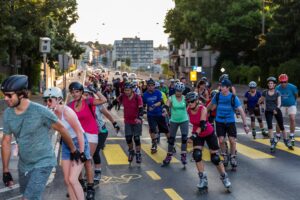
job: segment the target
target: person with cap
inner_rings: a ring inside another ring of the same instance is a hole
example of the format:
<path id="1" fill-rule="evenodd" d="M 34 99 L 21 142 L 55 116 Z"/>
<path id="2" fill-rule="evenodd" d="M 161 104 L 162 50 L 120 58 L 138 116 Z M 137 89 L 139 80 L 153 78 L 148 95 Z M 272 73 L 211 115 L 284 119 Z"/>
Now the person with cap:
<path id="1" fill-rule="evenodd" d="M 143 104 L 146 109 L 147 106 L 147 117 L 149 125 L 149 130 L 152 141 L 151 153 L 156 153 L 157 151 L 157 145 L 158 133 L 165 133 L 168 138 L 169 134 L 169 131 L 168 126 L 166 122 L 166 120 L 162 113 L 162 94 L 159 90 L 155 89 L 155 82 L 154 80 L 150 78 L 147 82 L 147 90 L 143 95 Z M 159 132 L 157 132 L 157 127 L 158 129 Z"/>
<path id="2" fill-rule="evenodd" d="M 219 88 L 218 88 L 221 92 L 221 84 L 223 80 L 229 80 L 229 75 L 227 74 L 222 74 L 219 78 Z M 231 84 L 230 89 L 229 87 L 229 91 L 233 94 L 236 95 L 236 88 Z"/>
<path id="3" fill-rule="evenodd" d="M 296 86 L 288 82 L 288 75 L 286 74 L 280 74 L 278 79 L 280 84 L 281 85 L 277 85 L 275 89 L 280 92 L 281 96 L 281 107 L 280 107 L 283 117 L 287 116 L 289 117 L 290 127 L 290 133 L 289 137 L 293 146 L 294 146 L 295 139 L 295 135 L 296 119 L 295 119 L 297 111 L 297 107 L 298 89 Z M 277 126 L 275 131 L 279 132 L 279 127 Z"/>
<path id="4" fill-rule="evenodd" d="M 274 116 L 276 120 L 284 139 L 284 144 L 291 150 L 293 150 L 293 147 L 290 141 L 287 136 L 284 125 L 282 113 L 280 108 L 281 106 L 281 96 L 280 92 L 275 90 L 275 88 L 277 81 L 275 77 L 269 77 L 267 80 L 268 89 L 263 91 L 261 98 L 259 99 L 259 103 L 264 103 L 265 109 L 265 116 L 267 123 L 269 136 L 270 138 L 270 148 L 271 152 L 275 152 L 276 146 L 280 138 L 280 134 L 275 137 L 274 138 L 272 119 L 273 121 L 273 116 Z"/>
<path id="5" fill-rule="evenodd" d="M 1 85 L 1 90 L 4 95 L 4 99 L 9 107 L 4 111 L 3 120 L 3 136 L 1 144 L 2 146 L 1 156 L 2 154 L 3 176 L 3 181 L 5 186 L 9 187 L 13 185 L 13 178 L 9 170 L 9 165 L 11 150 L 12 134 L 16 139 L 19 150 L 19 155 L 18 171 L 20 190 L 23 199 L 41 199 L 48 179 L 52 171 L 53 167 L 57 164 L 49 133 L 50 129 L 52 128 L 61 134 L 62 139 L 70 150 L 69 158 L 73 161 L 80 162 L 81 152 L 76 148 L 68 131 L 63 124 L 53 112 L 45 107 L 29 100 L 28 95 L 28 77 L 24 75 L 13 75 L 4 80 Z"/>
<path id="6" fill-rule="evenodd" d="M 191 91 L 191 89 L 187 86 L 187 82 L 185 77 L 181 77 L 180 82 L 182 82 L 184 84 L 185 88 L 185 89 L 182 94 L 185 95 Z"/>
<path id="7" fill-rule="evenodd" d="M 216 124 L 216 132 L 218 137 L 221 150 L 222 154 L 224 158 L 224 166 L 227 167 L 229 160 L 232 167 L 232 170 L 236 170 L 237 165 L 236 154 L 237 153 L 236 148 L 236 143 L 237 133 L 234 114 L 235 114 L 235 109 L 239 111 L 241 115 L 245 132 L 248 134 L 249 128 L 246 122 L 246 117 L 245 113 L 237 96 L 231 93 L 229 90 L 232 85 L 230 80 L 224 79 L 221 83 L 221 88 L 220 86 L 221 91 L 214 96 L 211 103 L 208 107 L 208 112 L 216 109 L 216 116 L 215 120 Z M 230 146 L 230 154 L 229 156 L 226 147 L 226 141 L 225 139 L 228 135 Z"/>
<path id="8" fill-rule="evenodd" d="M 84 88 L 82 84 L 78 82 L 72 82 L 69 86 L 69 91 L 74 99 L 67 105 L 74 110 L 86 134 L 89 143 L 90 149 L 90 155 L 94 155 L 98 142 L 98 132 L 99 132 L 96 119 L 95 112 L 95 106 L 103 104 L 107 102 L 106 98 L 102 95 L 103 94 L 99 91 L 91 84 L 87 86 L 89 90 L 95 94 L 98 98 L 91 97 L 86 100 L 83 95 L 84 91 Z M 94 199 L 95 192 L 93 186 L 94 186 L 93 173 L 93 169 L 92 162 L 87 161 L 89 162 L 85 162 L 85 167 L 87 179 L 87 185 L 86 189 L 87 193 L 86 198 L 90 200 Z M 83 179 L 80 178 L 81 184 L 85 185 Z"/>
<path id="9" fill-rule="evenodd" d="M 197 85 L 196 91 L 198 94 L 199 99 L 202 103 L 204 106 L 208 100 L 209 102 L 209 93 L 206 87 L 206 82 L 204 80 L 200 80 Z"/>
<path id="10" fill-rule="evenodd" d="M 62 163 L 62 168 L 64 176 L 64 180 L 67 187 L 68 193 L 70 199 L 84 199 L 84 192 L 78 179 L 81 172 L 86 161 L 91 159 L 88 141 L 83 129 L 75 113 L 72 109 L 67 106 L 63 105 L 63 95 L 61 89 L 56 87 L 52 87 L 45 90 L 43 94 L 43 98 L 47 107 L 51 110 L 53 110 L 54 114 L 59 118 L 65 127 L 68 131 L 77 149 L 81 152 L 80 157 L 80 162 L 76 163 L 77 162 L 71 160 L 70 155 L 70 150 L 64 141 L 62 141 L 62 157 L 61 155 Z"/>
<path id="11" fill-rule="evenodd" d="M 175 80 L 174 79 L 170 79 L 170 82 L 168 90 L 169 88 L 169 96 L 173 96 L 171 95 L 175 94 L 175 86 L 174 88 L 175 84 Z"/>

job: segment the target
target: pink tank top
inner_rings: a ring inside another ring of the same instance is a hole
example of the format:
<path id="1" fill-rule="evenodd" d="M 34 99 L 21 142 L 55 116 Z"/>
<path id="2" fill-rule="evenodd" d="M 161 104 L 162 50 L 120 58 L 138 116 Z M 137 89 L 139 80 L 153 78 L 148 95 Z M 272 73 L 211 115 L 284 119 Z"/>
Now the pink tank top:
<path id="1" fill-rule="evenodd" d="M 201 112 L 203 108 L 203 106 L 199 106 L 197 113 L 193 114 L 190 108 L 187 109 L 189 116 L 190 122 L 193 126 L 192 132 L 196 132 L 196 131 L 200 126 Z M 212 125 L 206 120 L 206 129 L 199 134 L 199 137 L 205 137 L 209 135 L 213 134 L 213 130 L 214 130 Z"/>
<path id="2" fill-rule="evenodd" d="M 96 120 L 94 116 L 95 116 L 95 112 L 93 116 L 91 109 L 90 110 L 89 105 L 86 104 L 85 100 L 82 101 L 82 106 L 81 110 L 77 112 L 75 109 L 75 101 L 72 101 L 69 105 L 75 112 L 85 132 L 91 134 L 98 134 L 98 129 Z M 94 100 L 94 98 L 90 98 L 87 100 L 91 103 L 89 104 L 92 105 Z"/>

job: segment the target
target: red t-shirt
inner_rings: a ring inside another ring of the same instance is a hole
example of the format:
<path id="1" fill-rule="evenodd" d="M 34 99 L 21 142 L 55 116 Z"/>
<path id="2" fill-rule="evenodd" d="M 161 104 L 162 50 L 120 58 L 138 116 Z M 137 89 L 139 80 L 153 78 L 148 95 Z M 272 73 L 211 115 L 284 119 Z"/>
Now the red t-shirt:
<path id="1" fill-rule="evenodd" d="M 196 132 L 196 131 L 200 126 L 201 112 L 203 108 L 203 106 L 199 106 L 197 113 L 193 114 L 190 108 L 187 109 L 187 111 L 189 115 L 190 122 L 193 126 L 192 132 Z M 199 134 L 198 136 L 201 137 L 205 137 L 212 134 L 213 132 L 213 128 L 211 124 L 207 121 L 206 122 L 206 129 Z"/>
<path id="2" fill-rule="evenodd" d="M 134 94 L 132 98 L 130 100 L 129 97 L 123 94 L 120 98 L 121 103 L 123 104 L 124 110 L 124 119 L 125 123 L 132 124 L 136 124 L 135 119 L 139 118 L 138 117 L 139 111 L 138 111 L 140 106 L 141 107 L 143 106 L 143 102 L 142 99 L 140 95 Z"/>
<path id="3" fill-rule="evenodd" d="M 122 94 L 124 93 L 124 89 L 125 83 L 123 80 L 121 83 L 120 81 L 119 87 L 121 95 Z"/>

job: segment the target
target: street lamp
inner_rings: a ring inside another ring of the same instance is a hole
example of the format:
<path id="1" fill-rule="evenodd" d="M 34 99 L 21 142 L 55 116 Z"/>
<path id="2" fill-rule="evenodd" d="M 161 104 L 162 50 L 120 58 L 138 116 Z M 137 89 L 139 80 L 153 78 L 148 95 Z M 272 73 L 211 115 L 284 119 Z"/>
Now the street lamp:
<path id="1" fill-rule="evenodd" d="M 223 74 L 225 72 L 225 68 L 222 67 L 220 70 Z"/>

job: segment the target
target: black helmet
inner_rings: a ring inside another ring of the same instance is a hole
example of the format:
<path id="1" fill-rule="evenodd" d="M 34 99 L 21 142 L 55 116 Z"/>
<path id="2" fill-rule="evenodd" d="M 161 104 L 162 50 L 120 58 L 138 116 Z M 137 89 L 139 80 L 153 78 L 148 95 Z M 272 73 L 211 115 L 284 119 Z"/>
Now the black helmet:
<path id="1" fill-rule="evenodd" d="M 195 92 L 190 92 L 186 94 L 186 98 L 185 96 L 187 102 L 191 102 L 197 100 L 198 100 L 198 94 Z"/>
<path id="2" fill-rule="evenodd" d="M 134 88 L 134 85 L 132 83 L 128 82 L 127 81 L 124 85 L 125 90 L 126 89 L 130 89 Z"/>
<path id="3" fill-rule="evenodd" d="M 219 82 L 221 82 L 226 79 L 229 79 L 229 75 L 227 74 L 222 74 L 219 78 Z"/>
<path id="4" fill-rule="evenodd" d="M 275 77 L 270 77 L 267 79 L 267 83 L 271 81 L 274 81 L 272 82 L 277 83 L 277 81 Z"/>
<path id="5" fill-rule="evenodd" d="M 84 89 L 83 85 L 81 83 L 77 82 L 72 82 L 69 86 L 69 91 L 76 90 L 78 90 L 83 91 Z"/>
<path id="6" fill-rule="evenodd" d="M 151 85 L 149 84 L 155 85 L 155 81 L 151 78 L 148 80 L 147 81 L 147 85 Z"/>
<path id="7" fill-rule="evenodd" d="M 28 77 L 25 75 L 12 75 L 3 81 L 1 85 L 1 90 L 4 92 L 12 92 L 26 90 L 28 89 Z"/>

